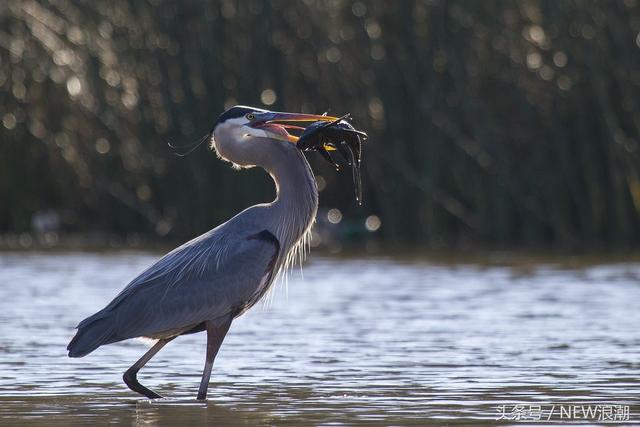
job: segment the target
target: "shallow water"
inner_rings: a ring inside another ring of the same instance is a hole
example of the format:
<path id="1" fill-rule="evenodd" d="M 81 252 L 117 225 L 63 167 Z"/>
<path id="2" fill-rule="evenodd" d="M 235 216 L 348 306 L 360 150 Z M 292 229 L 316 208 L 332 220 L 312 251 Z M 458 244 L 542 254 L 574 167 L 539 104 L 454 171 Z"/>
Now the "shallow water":
<path id="1" fill-rule="evenodd" d="M 263 425 L 376 423 L 402 425 L 435 422 L 462 424 L 493 423 L 500 415 L 500 405 L 559 405 L 573 403 L 585 405 L 610 404 L 629 406 L 629 419 L 640 424 L 640 263 L 621 263 L 572 268 L 550 263 L 509 266 L 402 261 L 384 258 L 340 260 L 315 256 L 304 267 L 304 277 L 294 270 L 287 284 L 279 284 L 268 305 L 259 305 L 234 322 L 216 360 L 207 404 L 194 401 L 204 359 L 204 334 L 181 337 L 170 343 L 138 374 L 141 382 L 168 398 L 151 402 L 129 391 L 121 381 L 121 373 L 146 351 L 148 344 L 137 340 L 105 346 L 82 359 L 68 359 L 64 350 L 79 320 L 103 307 L 130 279 L 157 258 L 155 254 L 135 253 L 99 254 L 51 254 L 0 253 L 0 424 L 74 424 L 114 422 L 132 424 L 259 424 Z"/>

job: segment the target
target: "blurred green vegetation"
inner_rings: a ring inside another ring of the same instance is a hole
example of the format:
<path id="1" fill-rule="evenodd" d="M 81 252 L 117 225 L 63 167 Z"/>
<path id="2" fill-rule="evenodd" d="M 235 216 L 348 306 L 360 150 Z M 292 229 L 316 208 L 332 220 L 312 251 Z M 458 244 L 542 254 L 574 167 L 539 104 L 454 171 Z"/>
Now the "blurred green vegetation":
<path id="1" fill-rule="evenodd" d="M 474 245 L 589 247 L 626 247 L 640 244 L 640 5 L 638 1 L 299 1 L 129 1 L 5 0 L 0 5 L 0 232 L 30 232 L 36 212 L 56 211 L 63 232 L 141 233 L 180 240 L 211 228 L 252 203 L 271 200 L 274 190 L 269 178 L 260 170 L 236 173 L 203 148 L 185 159 L 172 156 L 166 141 L 189 142 L 205 133 L 225 107 L 239 103 L 286 111 L 352 113 L 358 127 L 370 132 L 364 155 L 365 205 L 359 208 L 354 201 L 349 170 L 337 174 L 313 153 L 308 157 L 326 186 L 321 193 L 321 206 L 342 209 L 343 219 L 358 222 L 375 213 L 382 220 L 378 235 L 384 242 L 440 246 Z"/>

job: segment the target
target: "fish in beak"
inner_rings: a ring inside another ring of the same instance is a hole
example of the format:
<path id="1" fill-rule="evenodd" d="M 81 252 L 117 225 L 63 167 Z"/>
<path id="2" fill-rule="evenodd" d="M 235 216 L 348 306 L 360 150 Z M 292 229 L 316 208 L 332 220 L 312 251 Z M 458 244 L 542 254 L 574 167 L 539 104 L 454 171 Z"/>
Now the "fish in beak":
<path id="1" fill-rule="evenodd" d="M 366 133 L 355 129 L 348 120 L 350 118 L 348 114 L 333 121 L 327 122 L 316 122 L 307 127 L 300 137 L 296 144 L 298 148 L 304 151 L 314 150 L 319 152 L 325 160 L 331 164 L 337 169 L 339 169 L 338 163 L 334 160 L 330 153 L 332 151 L 339 153 L 352 169 L 356 200 L 361 205 L 362 197 L 361 171 L 362 142 L 366 141 L 368 137 Z"/>
<path id="2" fill-rule="evenodd" d="M 352 170 L 356 199 L 360 205 L 362 200 L 362 190 L 360 166 L 361 162 L 362 142 L 367 139 L 367 134 L 354 128 L 348 121 L 350 114 L 340 117 L 335 117 L 323 115 L 275 112 L 253 113 L 250 118 L 250 127 L 261 130 L 269 137 L 294 143 L 301 151 L 317 151 L 338 170 L 338 165 L 331 156 L 330 151 L 335 151 L 341 155 Z M 288 130 L 294 130 L 301 133 L 300 137 L 290 134 Z M 304 122 L 311 123 L 304 127 L 293 123 Z"/>

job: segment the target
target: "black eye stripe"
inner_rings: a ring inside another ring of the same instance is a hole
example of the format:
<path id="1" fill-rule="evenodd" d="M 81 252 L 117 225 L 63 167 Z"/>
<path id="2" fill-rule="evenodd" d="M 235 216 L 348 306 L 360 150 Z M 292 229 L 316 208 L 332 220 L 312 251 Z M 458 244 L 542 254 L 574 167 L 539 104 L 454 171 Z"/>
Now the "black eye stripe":
<path id="1" fill-rule="evenodd" d="M 216 123 L 222 123 L 229 119 L 239 118 L 243 117 L 247 114 L 253 112 L 253 109 L 249 107 L 234 107 L 221 114 L 217 119 Z"/>

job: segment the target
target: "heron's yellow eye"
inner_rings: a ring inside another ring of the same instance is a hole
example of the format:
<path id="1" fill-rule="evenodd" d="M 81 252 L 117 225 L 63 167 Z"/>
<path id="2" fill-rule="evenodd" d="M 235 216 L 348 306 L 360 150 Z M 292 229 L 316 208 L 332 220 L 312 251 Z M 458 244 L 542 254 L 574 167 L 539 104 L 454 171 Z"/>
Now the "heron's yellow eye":
<path id="1" fill-rule="evenodd" d="M 255 115 L 252 113 L 250 113 L 245 116 L 248 120 L 253 120 L 255 119 Z"/>

